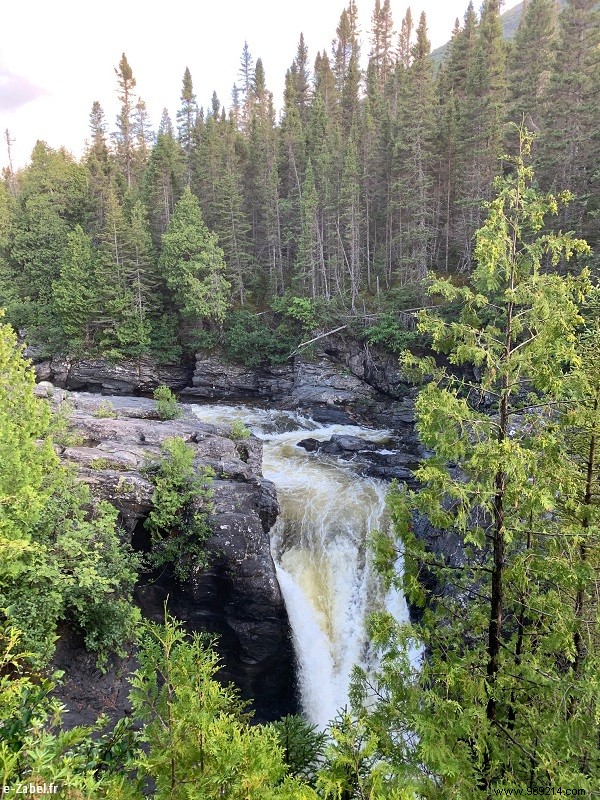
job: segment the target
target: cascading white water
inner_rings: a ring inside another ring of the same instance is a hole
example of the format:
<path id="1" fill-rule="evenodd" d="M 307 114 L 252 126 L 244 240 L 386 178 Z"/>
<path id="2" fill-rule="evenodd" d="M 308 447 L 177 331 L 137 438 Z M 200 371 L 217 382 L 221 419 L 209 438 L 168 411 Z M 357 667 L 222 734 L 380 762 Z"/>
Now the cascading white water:
<path id="1" fill-rule="evenodd" d="M 202 421 L 218 424 L 242 420 L 264 442 L 263 474 L 276 485 L 282 512 L 272 533 L 271 547 L 292 630 L 299 670 L 300 693 L 304 712 L 312 723 L 322 728 L 346 705 L 352 667 L 357 664 L 370 671 L 375 665 L 365 628 L 367 616 L 371 611 L 385 607 L 399 620 L 407 619 L 406 605 L 401 594 L 393 590 L 384 595 L 379 579 L 372 569 L 367 535 L 387 524 L 385 509 L 386 483 L 359 476 L 347 462 L 336 462 L 296 446 L 306 436 L 326 441 L 334 434 L 342 433 L 375 441 L 388 439 L 388 432 L 341 425 L 320 426 L 314 421 L 293 412 L 270 411 L 246 406 L 211 405 L 191 407 Z"/>

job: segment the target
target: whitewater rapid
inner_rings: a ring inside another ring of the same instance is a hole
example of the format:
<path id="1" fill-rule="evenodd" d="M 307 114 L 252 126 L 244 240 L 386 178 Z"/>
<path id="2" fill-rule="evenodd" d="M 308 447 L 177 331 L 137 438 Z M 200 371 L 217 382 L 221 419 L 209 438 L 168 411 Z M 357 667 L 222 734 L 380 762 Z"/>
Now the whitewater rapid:
<path id="1" fill-rule="evenodd" d="M 366 622 L 370 612 L 385 608 L 400 622 L 409 619 L 406 604 L 398 590 L 384 592 L 380 580 L 373 570 L 367 540 L 371 533 L 388 525 L 385 501 L 387 485 L 381 481 L 360 476 L 349 463 L 307 452 L 296 443 L 308 437 L 325 441 L 335 434 L 346 434 L 384 443 L 389 437 L 389 431 L 342 425 L 322 425 L 297 413 L 261 409 L 247 406 L 208 405 L 192 407 L 193 412 L 203 421 L 218 425 L 242 421 L 263 441 L 263 475 L 275 484 L 281 508 L 280 516 L 271 533 L 271 549 L 291 626 L 298 667 L 299 688 L 303 712 L 312 723 L 322 729 L 347 705 L 352 668 L 357 664 L 370 673 L 377 667 L 377 660 L 367 637 Z"/>

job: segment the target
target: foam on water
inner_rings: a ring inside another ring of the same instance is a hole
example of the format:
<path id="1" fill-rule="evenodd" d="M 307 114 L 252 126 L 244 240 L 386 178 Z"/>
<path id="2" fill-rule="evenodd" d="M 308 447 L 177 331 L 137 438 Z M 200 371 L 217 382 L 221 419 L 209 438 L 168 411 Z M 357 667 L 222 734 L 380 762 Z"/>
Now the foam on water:
<path id="1" fill-rule="evenodd" d="M 366 618 L 371 611 L 385 608 L 399 620 L 407 620 L 407 609 L 403 596 L 396 589 L 384 594 L 380 581 L 372 568 L 367 539 L 370 533 L 388 524 L 385 506 L 386 483 L 358 476 L 347 462 L 330 460 L 296 446 L 306 436 L 325 441 L 335 434 L 346 434 L 384 443 L 390 435 L 388 431 L 341 425 L 322 425 L 295 412 L 274 411 L 244 406 L 211 405 L 191 407 L 202 421 L 218 425 L 241 420 L 264 442 L 263 474 L 277 486 L 281 514 L 272 532 L 271 547 L 292 630 L 298 665 L 299 688 L 304 712 L 312 723 L 322 728 L 347 704 L 352 667 L 357 664 L 369 671 L 376 667 L 376 660 L 370 647 L 366 631 Z"/>

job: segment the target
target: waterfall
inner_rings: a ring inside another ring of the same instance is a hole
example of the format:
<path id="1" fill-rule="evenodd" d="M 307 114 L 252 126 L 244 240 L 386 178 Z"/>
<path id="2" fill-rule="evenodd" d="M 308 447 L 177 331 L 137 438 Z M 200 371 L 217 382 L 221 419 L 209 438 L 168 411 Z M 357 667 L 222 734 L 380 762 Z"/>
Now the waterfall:
<path id="1" fill-rule="evenodd" d="M 299 689 L 304 713 L 312 723 L 322 728 L 347 704 L 352 667 L 357 664 L 369 671 L 375 668 L 376 662 L 366 634 L 366 618 L 371 611 L 385 607 L 400 621 L 408 618 L 405 600 L 395 589 L 385 594 L 372 567 L 367 540 L 368 534 L 387 524 L 385 504 L 386 483 L 359 476 L 348 463 L 306 452 L 296 444 L 308 436 L 323 441 L 338 433 L 384 441 L 390 432 L 336 424 L 323 426 L 294 412 L 273 411 L 243 406 L 212 405 L 191 407 L 202 421 L 219 424 L 242 420 L 263 442 L 263 474 L 276 485 L 281 513 L 272 533 L 271 547 L 279 582 L 288 612 L 298 664 Z"/>

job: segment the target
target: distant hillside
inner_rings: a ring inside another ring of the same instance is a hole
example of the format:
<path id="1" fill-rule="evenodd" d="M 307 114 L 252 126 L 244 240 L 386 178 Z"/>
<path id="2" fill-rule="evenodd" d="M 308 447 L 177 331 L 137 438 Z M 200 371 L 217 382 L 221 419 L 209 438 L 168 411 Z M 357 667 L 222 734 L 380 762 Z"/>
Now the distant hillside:
<path id="1" fill-rule="evenodd" d="M 505 12 L 501 17 L 503 25 L 503 34 L 505 39 L 512 39 L 517 31 L 526 2 L 522 2 L 513 8 Z M 431 56 L 437 66 L 441 62 L 448 48 L 449 42 L 431 52 Z M 568 0 L 559 0 L 560 7 L 566 6 Z"/>

